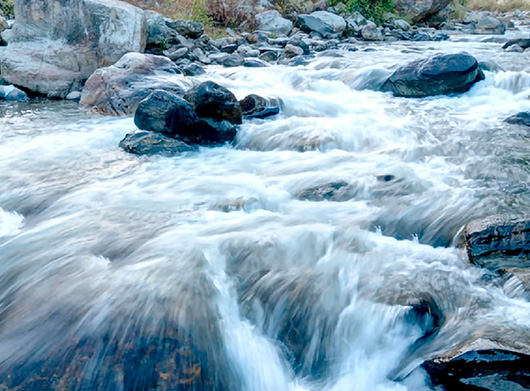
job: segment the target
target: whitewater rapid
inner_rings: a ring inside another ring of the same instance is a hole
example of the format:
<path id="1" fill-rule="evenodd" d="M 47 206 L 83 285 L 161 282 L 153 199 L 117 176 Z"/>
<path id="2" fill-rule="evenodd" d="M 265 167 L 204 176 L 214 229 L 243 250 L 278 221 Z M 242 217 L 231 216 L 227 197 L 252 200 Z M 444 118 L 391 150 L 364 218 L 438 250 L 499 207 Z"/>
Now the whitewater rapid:
<path id="1" fill-rule="evenodd" d="M 250 93 L 283 99 L 284 111 L 273 119 L 245 121 L 234 144 L 171 157 L 136 157 L 118 149 L 119 140 L 135 128 L 132 118 L 96 117 L 67 102 L 0 103 L 0 374 L 35 373 L 44 365 L 56 365 L 82 373 L 78 389 L 119 390 L 149 390 L 143 379 L 154 376 L 139 358 L 131 368 L 116 362 L 114 356 L 134 350 L 141 339 L 158 352 L 151 366 L 157 366 L 168 353 L 161 342 L 169 335 L 188 340 L 201 377 L 210 381 L 196 386 L 182 383 L 175 389 L 263 391 L 381 391 L 430 390 L 427 377 L 419 367 L 421 362 L 484 337 L 500 335 L 530 349 L 529 304 L 518 290 L 505 290 L 498 276 L 470 264 L 458 240 L 461 227 L 473 219 L 497 213 L 530 213 L 528 130 L 502 121 L 509 116 L 530 109 L 529 53 L 504 53 L 498 44 L 469 40 L 462 42 L 397 43 L 375 46 L 375 51 L 337 52 L 300 67 L 234 68 L 211 67 L 192 81 L 214 80 L 232 90 L 239 99 Z M 487 78 L 462 95 L 421 99 L 396 98 L 375 89 L 396 65 L 423 55 L 464 50 L 484 61 L 496 61 L 503 70 L 485 73 Z M 434 301 L 443 315 L 443 327 L 423 344 L 415 343 L 429 327 L 410 313 L 421 300 Z M 338 183 L 342 185 L 327 199 L 312 198 L 321 188 Z"/>

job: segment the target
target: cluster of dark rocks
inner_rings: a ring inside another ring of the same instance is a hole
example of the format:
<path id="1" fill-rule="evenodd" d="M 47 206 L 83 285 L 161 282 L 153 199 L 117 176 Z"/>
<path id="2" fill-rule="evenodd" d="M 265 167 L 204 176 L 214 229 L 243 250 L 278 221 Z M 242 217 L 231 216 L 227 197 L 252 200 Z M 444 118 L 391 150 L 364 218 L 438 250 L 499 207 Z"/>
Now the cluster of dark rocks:
<path id="1" fill-rule="evenodd" d="M 276 99 L 267 99 L 254 94 L 248 96 L 239 102 L 231 91 L 211 81 L 206 81 L 192 88 L 181 97 L 173 93 L 163 90 L 155 90 L 146 98 L 140 102 L 134 116 L 135 125 L 141 130 L 129 134 L 121 141 L 120 145 L 124 150 L 139 155 L 149 155 L 154 154 L 171 155 L 196 150 L 198 145 L 209 146 L 230 143 L 235 139 L 237 132 L 237 126 L 242 123 L 243 119 L 264 118 L 280 113 L 280 101 Z"/>

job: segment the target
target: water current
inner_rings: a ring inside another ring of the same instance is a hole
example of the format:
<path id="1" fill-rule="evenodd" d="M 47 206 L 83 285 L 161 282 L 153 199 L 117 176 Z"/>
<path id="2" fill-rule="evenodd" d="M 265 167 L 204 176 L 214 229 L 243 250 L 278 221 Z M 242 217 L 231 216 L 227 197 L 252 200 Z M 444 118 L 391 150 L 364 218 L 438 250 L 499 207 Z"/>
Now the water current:
<path id="1" fill-rule="evenodd" d="M 175 157 L 138 157 L 119 150 L 118 141 L 135 128 L 132 118 L 97 116 L 80 109 L 75 103 L 38 101 L 27 104 L 0 104 L 0 384 L 40 384 L 40 389 L 77 390 L 385 391 L 430 390 L 428 377 L 419 366 L 424 361 L 482 339 L 505 340 L 530 350 L 530 305 L 519 291 L 507 291 L 496 275 L 470 264 L 458 236 L 465 222 L 496 213 L 530 213 L 530 145 L 527 128 L 502 122 L 506 117 L 530 109 L 530 53 L 505 53 L 496 42 L 483 42 L 484 37 L 453 36 L 449 42 L 398 43 L 362 46 L 358 52 L 339 51 L 320 56 L 308 65 L 296 67 L 275 66 L 257 69 L 208 67 L 208 74 L 192 78 L 193 83 L 211 79 L 231 89 L 239 99 L 250 93 L 282 98 L 285 110 L 273 119 L 244 122 L 233 145 L 207 148 Z M 398 98 L 374 90 L 396 65 L 434 53 L 467 51 L 482 61 L 494 61 L 500 66 L 465 94 L 421 99 Z M 428 302 L 441 314 L 439 332 L 426 336 L 433 320 L 412 311 Z"/>

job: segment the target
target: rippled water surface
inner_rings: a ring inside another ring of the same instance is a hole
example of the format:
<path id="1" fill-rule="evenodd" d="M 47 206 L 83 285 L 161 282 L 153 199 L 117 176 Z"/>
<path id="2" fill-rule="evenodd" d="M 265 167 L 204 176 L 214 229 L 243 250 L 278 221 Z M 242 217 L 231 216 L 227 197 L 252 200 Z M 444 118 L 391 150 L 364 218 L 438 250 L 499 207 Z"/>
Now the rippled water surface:
<path id="1" fill-rule="evenodd" d="M 254 69 L 212 67 L 195 82 L 211 79 L 231 89 L 239 99 L 250 93 L 282 98 L 286 106 L 282 114 L 270 120 L 253 120 L 242 125 L 235 144 L 173 157 L 136 157 L 120 150 L 117 143 L 135 127 L 131 118 L 96 117 L 67 102 L 37 102 L 20 105 L 0 103 L 0 375 L 0 383 L 29 389 L 136 390 L 181 390 L 301 391 L 430 390 L 427 378 L 417 367 L 421 362 L 482 338 L 504 338 L 530 350 L 529 303 L 513 293 L 507 294 L 495 275 L 470 265 L 458 242 L 458 232 L 467 221 L 495 213 L 530 213 L 528 128 L 503 123 L 505 117 L 530 109 L 530 53 L 504 53 L 497 44 L 462 38 L 440 43 L 399 43 L 371 47 L 376 51 L 340 52 L 338 57 L 321 56 L 307 66 Z M 394 66 L 422 55 L 466 50 L 482 61 L 495 61 L 505 70 L 486 73 L 486 79 L 461 96 L 405 99 L 373 91 Z M 435 302 L 444 319 L 439 333 L 417 344 L 428 324 L 411 316 L 411 308 L 425 300 Z"/>

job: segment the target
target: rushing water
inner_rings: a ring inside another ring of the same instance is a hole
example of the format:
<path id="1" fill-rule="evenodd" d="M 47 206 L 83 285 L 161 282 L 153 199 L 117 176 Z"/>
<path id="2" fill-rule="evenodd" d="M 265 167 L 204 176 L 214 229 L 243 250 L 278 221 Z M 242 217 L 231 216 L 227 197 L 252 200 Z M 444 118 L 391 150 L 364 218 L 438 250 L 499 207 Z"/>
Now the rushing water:
<path id="1" fill-rule="evenodd" d="M 34 390 L 154 390 L 315 391 L 430 390 L 427 378 L 418 367 L 421 362 L 480 339 L 506 340 L 530 350 L 529 303 L 516 291 L 505 292 L 498 276 L 471 265 L 457 241 L 460 228 L 472 219 L 496 213 L 530 213 L 528 129 L 504 123 L 505 117 L 530 109 L 530 54 L 503 53 L 499 44 L 455 39 L 441 43 L 397 43 L 372 47 L 375 51 L 341 52 L 339 57 L 323 56 L 305 67 L 273 67 L 262 69 L 226 69 L 213 67 L 195 82 L 212 79 L 232 90 L 239 99 L 250 93 L 282 98 L 286 108 L 275 119 L 247 121 L 240 129 L 235 145 L 210 148 L 172 158 L 131 156 L 117 148 L 121 138 L 135 128 L 132 119 L 94 116 L 65 101 L 0 105 L 0 383 Z M 423 99 L 404 99 L 373 91 L 393 66 L 421 55 L 466 50 L 482 61 L 495 60 L 505 71 L 486 72 L 486 79 L 464 95 Z M 428 336 L 433 319 L 417 310 L 424 303 L 432 303 L 441 315 L 441 330 Z M 331 200 L 318 200 L 317 188 L 328 185 L 320 194 L 335 192 Z"/>

